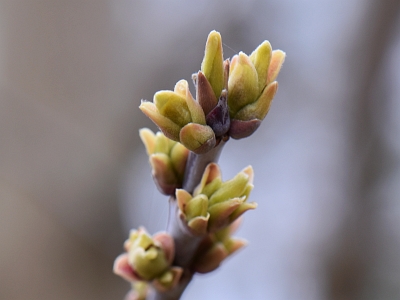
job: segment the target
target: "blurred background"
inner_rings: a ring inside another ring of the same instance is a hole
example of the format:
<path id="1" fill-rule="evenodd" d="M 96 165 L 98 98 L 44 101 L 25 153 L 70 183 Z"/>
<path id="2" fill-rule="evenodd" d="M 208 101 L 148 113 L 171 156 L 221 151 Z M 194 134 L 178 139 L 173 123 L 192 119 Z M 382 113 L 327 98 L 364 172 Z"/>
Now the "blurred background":
<path id="1" fill-rule="evenodd" d="M 138 137 L 140 127 L 156 128 L 138 109 L 141 99 L 151 99 L 157 90 L 170 89 L 182 78 L 191 81 L 191 74 L 199 70 L 208 33 L 213 29 L 221 31 L 226 59 L 242 50 L 249 54 L 266 38 L 275 49 L 283 49 L 288 55 L 279 78 L 280 87 L 269 115 L 255 134 L 248 139 L 228 142 L 220 161 L 224 179 L 228 179 L 250 163 L 255 167 L 255 187 L 250 199 L 259 203 L 258 209 L 247 213 L 238 235 L 251 241 L 247 248 L 232 257 L 215 273 L 196 277 L 182 299 L 264 299 L 279 300 L 316 299 L 400 299 L 400 0 L 357 0 L 345 1 L 323 0 L 174 1 L 112 0 L 0 0 L 0 299 L 76 299 L 88 300 L 123 299 L 130 285 L 111 273 L 113 260 L 120 252 L 130 229 L 144 224 L 151 233 L 165 229 L 167 218 L 167 198 L 159 195 L 152 181 L 145 151 Z"/>

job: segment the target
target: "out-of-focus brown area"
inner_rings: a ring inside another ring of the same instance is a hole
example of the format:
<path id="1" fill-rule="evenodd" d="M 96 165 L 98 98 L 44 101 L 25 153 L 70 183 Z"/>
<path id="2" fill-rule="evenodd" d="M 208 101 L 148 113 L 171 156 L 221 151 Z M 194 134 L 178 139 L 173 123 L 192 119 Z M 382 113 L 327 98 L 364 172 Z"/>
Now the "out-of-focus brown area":
<path id="1" fill-rule="evenodd" d="M 130 286 L 112 273 L 112 261 L 120 253 L 129 229 L 143 224 L 152 232 L 165 228 L 167 202 L 156 191 L 137 131 L 144 126 L 155 128 L 137 109 L 142 98 L 150 99 L 157 90 L 170 89 L 182 78 L 190 80 L 191 73 L 199 70 L 207 34 L 214 29 L 221 31 L 226 58 L 240 50 L 249 53 L 265 39 L 288 55 L 278 80 L 280 87 L 270 113 L 256 134 L 247 140 L 229 142 L 221 158 L 224 179 L 228 179 L 248 164 L 255 168 L 255 188 L 250 199 L 259 203 L 258 210 L 249 213 L 238 235 L 250 240 L 250 245 L 209 276 L 198 276 L 184 295 L 184 299 L 400 299 L 400 293 L 400 85 L 400 2 L 395 0 L 313 1 L 201 1 L 193 2 L 173 1 L 39 0 L 0 0 L 0 299 L 122 299 Z"/>

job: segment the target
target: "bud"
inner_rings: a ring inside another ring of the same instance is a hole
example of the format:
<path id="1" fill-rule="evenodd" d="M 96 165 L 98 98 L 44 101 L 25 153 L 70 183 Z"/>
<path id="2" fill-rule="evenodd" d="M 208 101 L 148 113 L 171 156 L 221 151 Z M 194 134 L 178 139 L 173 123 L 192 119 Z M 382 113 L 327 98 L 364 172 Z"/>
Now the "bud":
<path id="1" fill-rule="evenodd" d="M 268 72 L 268 76 L 266 84 L 268 84 L 276 80 L 284 61 L 286 56 L 285 52 L 284 52 L 280 50 L 273 50 L 270 65 Z"/>
<path id="2" fill-rule="evenodd" d="M 138 229 L 140 230 L 131 231 L 129 239 L 128 260 L 129 264 L 136 273 L 144 280 L 152 280 L 164 273 L 169 267 L 169 263 L 162 248 L 143 230 L 145 229 Z"/>
<path id="3" fill-rule="evenodd" d="M 184 126 L 192 121 L 191 114 L 187 105 L 186 98 L 180 94 L 174 91 L 159 91 L 154 95 L 154 99 L 153 101 L 156 107 L 161 114 L 175 123 L 180 127 Z"/>
<path id="4" fill-rule="evenodd" d="M 258 78 L 258 94 L 260 94 L 266 85 L 267 83 L 268 71 L 271 59 L 272 52 L 272 48 L 269 42 L 265 41 L 255 49 L 250 56 L 250 58 L 257 72 Z"/>
<path id="5" fill-rule="evenodd" d="M 213 232 L 225 227 L 231 223 L 247 210 L 256 208 L 257 204 L 246 202 L 253 187 L 253 170 L 251 166 L 244 169 L 240 172 L 232 179 L 225 182 L 221 182 L 221 173 L 218 165 L 214 163 L 210 163 L 206 168 L 199 186 L 195 189 L 194 196 L 201 194 L 208 196 L 208 211 L 210 214 L 210 218 L 208 222 L 208 232 Z"/>
<path id="6" fill-rule="evenodd" d="M 215 95 L 216 99 L 218 99 L 224 86 L 224 77 L 223 58 L 222 41 L 220 33 L 215 31 L 211 31 L 206 42 L 205 55 L 201 66 L 201 70 L 204 74 L 211 86 Z"/>
<path id="7" fill-rule="evenodd" d="M 181 143 L 188 149 L 198 154 L 207 152 L 215 146 L 215 135 L 212 129 L 206 125 L 205 115 L 203 109 L 199 103 L 194 99 L 189 90 L 186 80 L 181 80 L 175 86 L 174 91 L 159 91 L 154 96 L 153 103 L 149 102 L 142 102 L 139 108 L 157 125 L 164 134 L 168 138 Z"/>
<path id="8" fill-rule="evenodd" d="M 152 168 L 152 176 L 160 192 L 167 195 L 173 195 L 176 189 L 182 186 L 185 168 L 189 152 L 182 144 L 169 139 L 159 131 L 155 135 L 151 130 L 144 128 L 139 131 L 140 136 L 146 148 L 149 158 L 150 164 Z"/>
<path id="9" fill-rule="evenodd" d="M 176 195 L 177 203 L 180 210 L 180 215 L 183 220 L 191 230 L 193 234 L 200 235 L 206 234 L 207 230 L 208 220 L 210 216 L 207 211 L 208 205 L 208 200 L 207 196 L 203 195 L 199 195 L 193 198 L 192 195 L 186 191 L 182 189 L 176 189 Z"/>
<path id="10" fill-rule="evenodd" d="M 228 84 L 228 104 L 231 118 L 234 118 L 237 112 L 246 105 L 251 103 L 255 101 L 258 95 L 258 77 L 257 72 L 253 64 L 248 56 L 242 52 L 240 52 L 239 55 L 234 57 L 231 64 L 229 77 Z"/>
<path id="11" fill-rule="evenodd" d="M 272 51 L 271 45 L 268 41 L 264 41 L 249 57 L 242 52 L 232 58 L 228 83 L 228 104 L 231 118 L 229 134 L 232 138 L 238 139 L 246 137 L 252 134 L 258 127 L 267 114 L 278 87 L 276 80 L 285 58 L 285 53 L 280 50 Z"/>
<path id="12" fill-rule="evenodd" d="M 152 237 L 146 232 L 144 228 L 139 228 L 139 230 L 132 230 L 129 239 L 123 244 L 127 252 L 119 256 L 114 263 L 114 272 L 130 282 L 144 281 L 156 283 L 156 286 L 164 290 L 171 288 L 177 284 L 182 273 L 182 269 L 177 267 L 170 267 L 175 255 L 173 238 L 166 233 L 158 233 Z"/>
<path id="13" fill-rule="evenodd" d="M 167 137 L 173 140 L 178 141 L 179 141 L 179 134 L 181 127 L 175 123 L 171 120 L 161 114 L 160 113 L 154 103 L 145 101 L 142 100 L 141 104 L 139 107 L 145 115 L 151 119 L 160 129 L 164 134 Z"/>
<path id="14" fill-rule="evenodd" d="M 243 121 L 235 119 L 231 120 L 231 125 L 229 130 L 229 134 L 231 138 L 238 139 L 245 138 L 249 136 L 255 132 L 261 124 L 261 120 L 257 119 L 253 119 L 248 121 Z"/>
<path id="15" fill-rule="evenodd" d="M 162 292 L 168 291 L 170 289 L 178 285 L 180 279 L 183 273 L 183 269 L 179 267 L 171 267 L 171 268 L 153 281 L 153 286 L 158 290 Z"/>
<path id="16" fill-rule="evenodd" d="M 214 148 L 216 144 L 216 140 L 215 135 L 211 127 L 198 124 L 194 123 L 189 123 L 182 128 L 180 132 L 180 140 L 183 145 L 190 150 L 197 154 L 201 154 L 205 153 Z"/>
<path id="17" fill-rule="evenodd" d="M 232 233 L 234 232 L 237 227 L 240 220 L 238 220 L 229 226 L 210 235 L 201 242 L 199 249 L 195 258 L 194 265 L 193 267 L 196 272 L 201 273 L 207 273 L 212 271 L 219 267 L 223 260 L 247 244 L 245 240 L 231 237 Z"/>
<path id="18" fill-rule="evenodd" d="M 236 120 L 241 120 L 243 121 L 256 119 L 259 120 L 263 120 L 267 114 L 278 87 L 278 82 L 274 81 L 264 88 L 263 92 L 260 96 L 255 102 L 250 104 L 239 110 L 235 116 Z"/>
<path id="19" fill-rule="evenodd" d="M 201 235 L 207 232 L 214 232 L 227 226 L 233 222 L 246 211 L 257 207 L 257 203 L 248 203 L 247 200 L 253 187 L 252 183 L 253 179 L 253 169 L 250 167 L 245 168 L 232 179 L 225 182 L 221 181 L 221 173 L 218 165 L 214 163 L 210 163 L 206 168 L 204 172 L 200 183 L 192 195 L 183 189 L 176 190 L 176 197 L 181 216 L 184 221 L 192 231 L 193 233 Z"/>

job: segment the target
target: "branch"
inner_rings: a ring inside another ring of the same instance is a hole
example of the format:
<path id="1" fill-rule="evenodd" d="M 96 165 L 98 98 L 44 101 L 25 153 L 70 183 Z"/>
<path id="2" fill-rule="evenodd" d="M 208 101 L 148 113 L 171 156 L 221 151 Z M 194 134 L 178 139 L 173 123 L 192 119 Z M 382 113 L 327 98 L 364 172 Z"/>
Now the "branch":
<path id="1" fill-rule="evenodd" d="M 179 209 L 177 205 L 175 197 L 171 196 L 169 202 L 170 207 L 169 212 L 169 222 L 167 226 L 167 232 L 173 237 L 175 244 L 175 259 L 173 265 L 175 265 L 183 268 L 184 270 L 182 277 L 178 285 L 174 288 L 167 292 L 159 292 L 155 290 L 148 296 L 148 300 L 170 300 L 179 299 L 186 287 L 190 282 L 193 276 L 193 272 L 190 268 L 191 263 L 201 241 L 203 240 L 204 236 L 195 236 L 189 231 L 179 216 Z M 221 141 L 214 149 L 204 154 L 197 154 L 190 152 L 185 172 L 183 188 L 191 193 L 199 183 L 206 167 L 209 163 L 218 161 L 221 152 L 227 140 L 221 140 Z"/>

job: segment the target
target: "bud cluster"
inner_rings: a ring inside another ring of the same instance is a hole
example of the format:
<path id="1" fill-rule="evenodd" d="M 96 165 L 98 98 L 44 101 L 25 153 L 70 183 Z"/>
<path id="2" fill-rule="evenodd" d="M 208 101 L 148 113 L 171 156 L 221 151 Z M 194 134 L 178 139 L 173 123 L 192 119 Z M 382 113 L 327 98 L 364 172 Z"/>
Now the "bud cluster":
<path id="1" fill-rule="evenodd" d="M 253 187 L 253 170 L 251 166 L 247 167 L 236 175 L 233 179 L 223 182 L 222 181 L 221 173 L 218 165 L 214 163 L 210 163 L 206 168 L 200 183 L 192 195 L 183 189 L 176 190 L 176 197 L 181 217 L 193 233 L 199 235 L 215 232 L 229 225 L 246 211 L 257 207 L 256 203 L 252 203 L 246 202 Z"/>
<path id="2" fill-rule="evenodd" d="M 228 84 L 229 94 L 228 101 L 229 111 L 231 119 L 230 136 L 237 139 L 246 137 L 252 134 L 258 127 L 267 114 L 278 87 L 278 83 L 275 80 L 284 61 L 285 55 L 284 51 L 278 50 L 272 51 L 271 45 L 268 41 L 264 41 L 249 57 L 242 52 L 232 58 Z"/>
<path id="3" fill-rule="evenodd" d="M 200 70 L 192 76 L 196 90 L 195 99 L 191 93 L 186 80 L 181 80 L 176 83 L 173 91 L 167 90 L 156 92 L 152 102 L 142 101 L 140 108 L 158 127 L 161 132 L 154 133 L 146 128 L 140 130 L 140 136 L 146 148 L 152 170 L 152 176 L 160 192 L 171 197 L 170 221 L 167 233 L 161 233 L 151 236 L 142 228 L 131 231 L 129 238 L 124 245 L 126 251 L 117 258 L 114 265 L 114 272 L 132 283 L 133 290 L 128 294 L 128 299 L 142 300 L 148 298 L 150 285 L 155 288 L 155 299 L 178 299 L 195 272 L 208 273 L 217 268 L 223 260 L 246 244 L 244 240 L 232 237 L 240 222 L 242 213 L 257 207 L 257 203 L 247 201 L 253 186 L 253 170 L 251 166 L 246 167 L 233 178 L 223 182 L 219 166 L 215 163 L 224 144 L 230 137 L 237 139 L 248 137 L 256 131 L 267 114 L 278 87 L 277 78 L 285 58 L 285 53 L 280 50 L 273 50 L 269 42 L 265 41 L 252 52 L 249 56 L 242 52 L 224 61 L 221 36 L 218 32 L 212 31 L 208 37 Z"/>
<path id="4" fill-rule="evenodd" d="M 152 102 L 142 101 L 140 108 L 160 129 L 165 136 L 184 145 L 189 150 L 199 154 L 206 153 L 218 144 L 221 138 L 226 135 L 238 139 L 250 136 L 259 126 L 267 114 L 278 87 L 276 79 L 284 61 L 285 53 L 280 50 L 273 51 L 269 42 L 265 41 L 249 56 L 241 52 L 230 60 L 223 60 L 222 40 L 219 32 L 213 31 L 208 35 L 204 58 L 199 72 L 193 75 L 196 91 L 196 98 L 195 100 L 189 90 L 187 81 L 181 80 L 176 84 L 173 91 L 160 91 L 155 94 Z"/>
<path id="5" fill-rule="evenodd" d="M 182 274 L 183 269 L 171 266 L 175 254 L 174 243 L 173 239 L 166 233 L 161 233 L 157 234 L 152 237 L 146 232 L 144 228 L 139 228 L 139 230 L 132 230 L 130 234 L 129 239 L 125 241 L 124 246 L 126 253 L 121 254 L 116 260 L 114 264 L 114 272 L 132 283 L 145 282 L 152 282 L 153 286 L 162 291 L 168 290 L 177 284 Z"/>

